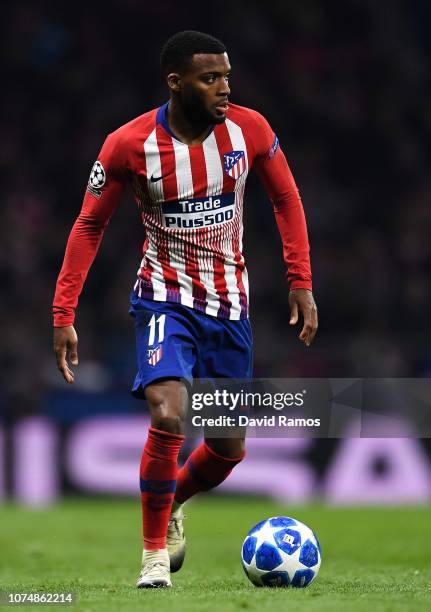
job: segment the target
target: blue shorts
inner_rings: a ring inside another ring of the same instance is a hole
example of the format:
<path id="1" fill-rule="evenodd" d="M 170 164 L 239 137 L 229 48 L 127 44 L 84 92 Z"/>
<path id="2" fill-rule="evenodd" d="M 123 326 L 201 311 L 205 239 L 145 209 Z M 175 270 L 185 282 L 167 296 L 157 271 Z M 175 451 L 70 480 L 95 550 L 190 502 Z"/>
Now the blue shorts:
<path id="1" fill-rule="evenodd" d="M 161 302 L 140 298 L 132 291 L 129 313 L 135 320 L 138 371 L 131 391 L 135 397 L 144 398 L 144 390 L 146 386 L 158 379 L 177 378 L 185 380 L 191 385 L 194 379 L 236 378 L 241 379 L 251 378 L 253 357 L 251 325 L 248 319 L 238 320 L 230 320 L 213 317 L 177 303 Z"/>

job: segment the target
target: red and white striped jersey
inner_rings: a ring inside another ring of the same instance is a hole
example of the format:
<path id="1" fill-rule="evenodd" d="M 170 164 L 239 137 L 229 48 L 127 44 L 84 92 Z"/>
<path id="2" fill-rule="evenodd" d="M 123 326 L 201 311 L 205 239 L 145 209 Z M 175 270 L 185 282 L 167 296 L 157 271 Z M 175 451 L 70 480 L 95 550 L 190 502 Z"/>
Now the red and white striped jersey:
<path id="1" fill-rule="evenodd" d="M 255 111 L 230 103 L 225 122 L 215 126 L 201 144 L 190 146 L 180 141 L 170 130 L 166 115 L 168 104 L 144 114 L 123 126 L 108 136 L 92 169 L 82 209 L 69 238 L 62 270 L 59 277 L 54 302 L 54 324 L 60 326 L 72 324 L 79 295 L 106 226 L 126 183 L 131 183 L 142 217 L 145 233 L 142 258 L 135 287 L 138 296 L 159 301 L 177 302 L 212 316 L 233 319 L 248 317 L 248 276 L 242 252 L 244 194 L 248 172 L 254 164 L 273 203 L 281 236 L 291 287 L 312 289 L 307 233 L 301 201 L 293 178 L 276 136 L 265 119 Z"/>

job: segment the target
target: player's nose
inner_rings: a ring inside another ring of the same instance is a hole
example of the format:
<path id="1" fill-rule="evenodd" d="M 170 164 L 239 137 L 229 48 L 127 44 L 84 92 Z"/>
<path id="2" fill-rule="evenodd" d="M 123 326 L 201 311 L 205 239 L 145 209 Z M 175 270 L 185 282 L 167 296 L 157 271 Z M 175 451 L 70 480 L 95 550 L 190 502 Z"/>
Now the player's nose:
<path id="1" fill-rule="evenodd" d="M 228 84 L 227 81 L 223 80 L 220 86 L 218 93 L 219 96 L 229 96 L 231 92 Z"/>

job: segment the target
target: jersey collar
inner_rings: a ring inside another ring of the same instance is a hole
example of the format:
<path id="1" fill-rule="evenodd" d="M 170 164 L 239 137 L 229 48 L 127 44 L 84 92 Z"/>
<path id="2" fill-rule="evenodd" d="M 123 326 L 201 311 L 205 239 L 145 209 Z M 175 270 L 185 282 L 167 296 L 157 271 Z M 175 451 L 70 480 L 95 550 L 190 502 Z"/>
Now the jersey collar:
<path id="1" fill-rule="evenodd" d="M 180 138 L 176 134 L 175 135 L 169 126 L 167 116 L 167 112 L 169 101 L 168 101 L 158 109 L 156 119 L 156 124 L 161 124 L 166 131 L 169 135 L 177 140 L 177 141 L 182 142 Z M 216 126 L 212 125 L 207 137 L 211 134 L 215 127 Z M 185 144 L 187 143 L 182 143 Z"/>

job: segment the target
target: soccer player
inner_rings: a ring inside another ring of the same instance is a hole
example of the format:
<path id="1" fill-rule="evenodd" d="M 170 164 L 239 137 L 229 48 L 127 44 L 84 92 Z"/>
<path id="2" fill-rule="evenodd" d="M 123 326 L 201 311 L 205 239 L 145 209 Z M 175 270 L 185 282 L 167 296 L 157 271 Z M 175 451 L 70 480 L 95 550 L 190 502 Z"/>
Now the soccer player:
<path id="1" fill-rule="evenodd" d="M 194 450 L 181 470 L 176 460 L 184 440 L 184 425 L 190 385 L 194 378 L 250 378 L 252 374 L 252 339 L 248 314 L 248 279 L 242 251 L 244 189 L 247 175 L 254 165 L 273 205 L 288 271 L 290 323 L 295 325 L 301 312 L 304 322 L 299 338 L 309 347 L 317 331 L 317 313 L 312 291 L 308 240 L 304 214 L 298 191 L 276 135 L 262 115 L 255 111 L 229 102 L 230 65 L 225 46 L 211 35 L 187 30 L 169 38 L 161 53 L 161 68 L 171 95 L 169 101 L 127 123 L 108 136 L 93 167 L 81 210 L 70 234 L 54 298 L 54 346 L 58 367 L 67 383 L 75 381 L 72 366 L 78 365 L 77 335 L 73 326 L 78 299 L 104 232 L 125 185 L 131 183 L 142 217 L 145 235 L 143 256 L 131 297 L 130 313 L 135 319 L 138 371 L 132 391 L 135 396 L 146 399 L 152 420 L 139 468 L 144 540 L 141 570 L 137 587 L 171 587 L 170 573 L 180 569 L 185 553 L 182 506 L 191 496 L 219 485 L 245 456 L 243 438 L 208 438 Z"/>

